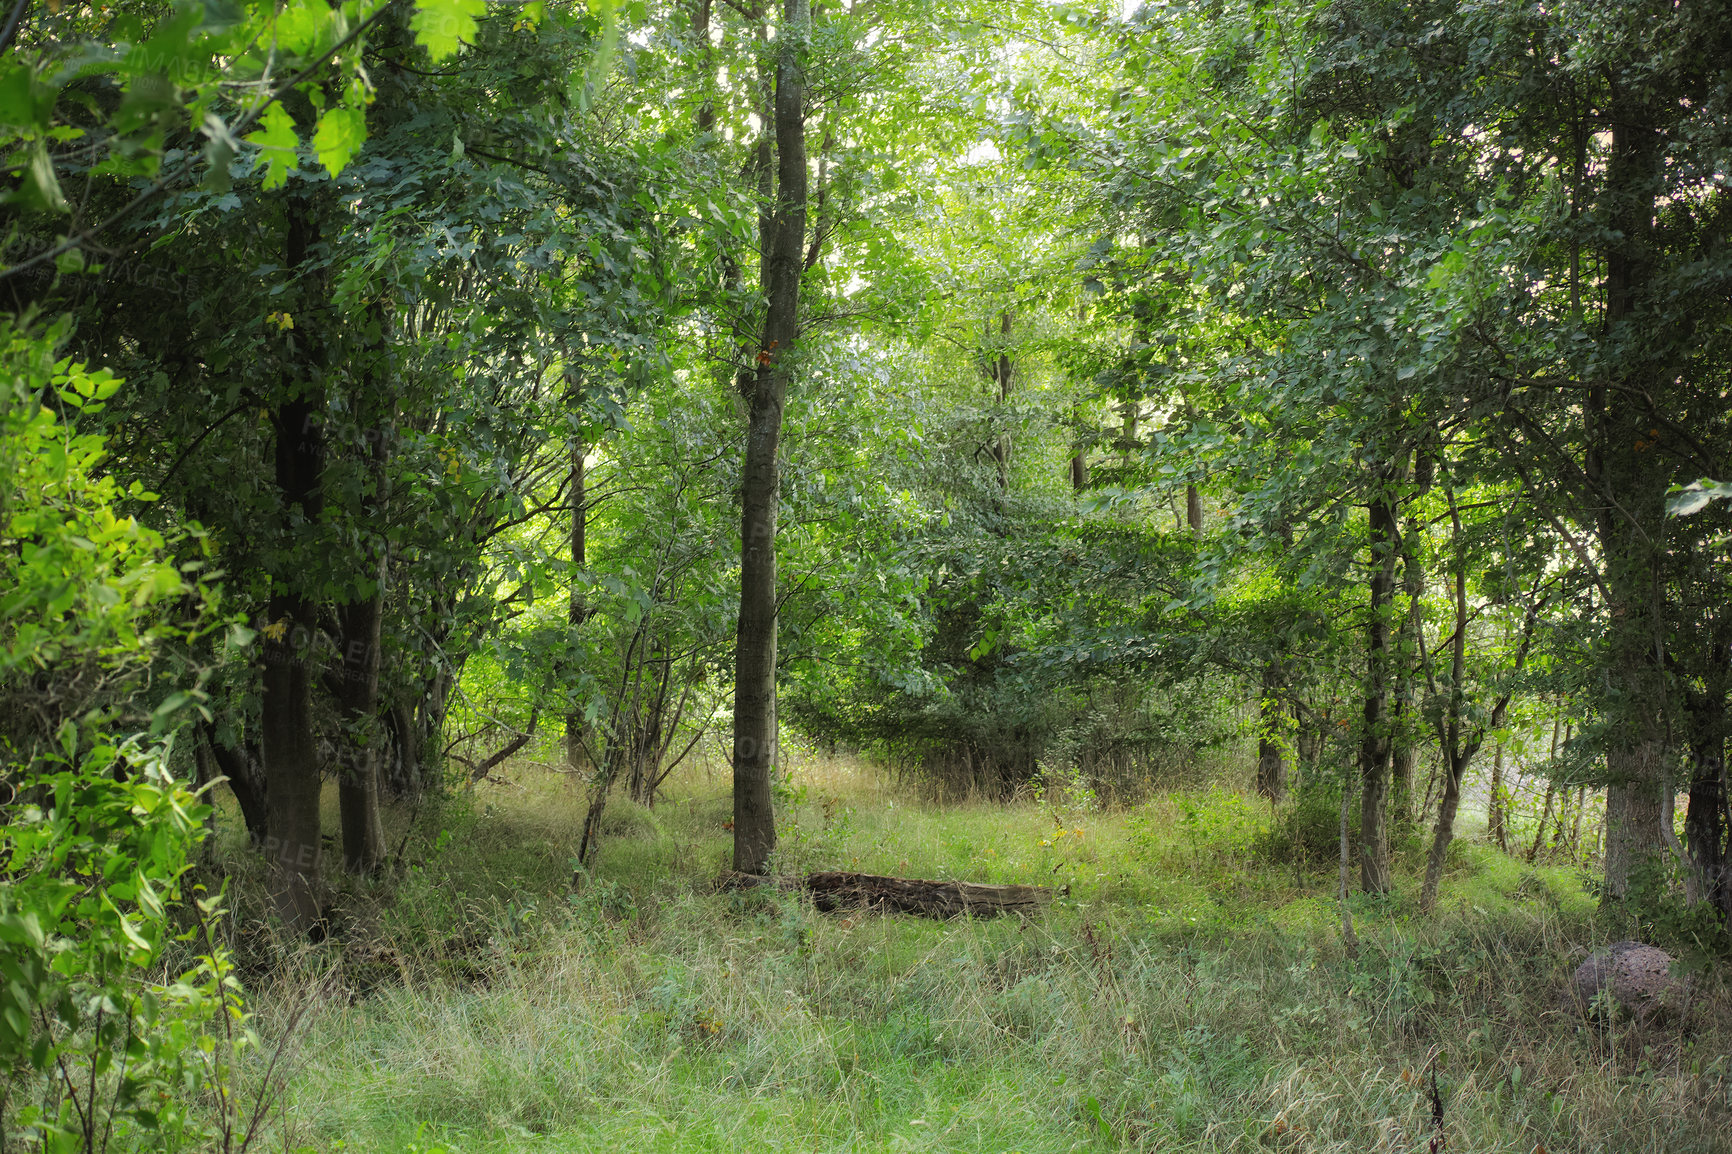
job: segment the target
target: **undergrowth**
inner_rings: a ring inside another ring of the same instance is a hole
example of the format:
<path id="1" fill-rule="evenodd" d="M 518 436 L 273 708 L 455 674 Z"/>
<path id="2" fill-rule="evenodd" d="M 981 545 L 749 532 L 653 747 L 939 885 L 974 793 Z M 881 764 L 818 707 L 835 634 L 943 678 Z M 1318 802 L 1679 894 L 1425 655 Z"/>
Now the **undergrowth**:
<path id="1" fill-rule="evenodd" d="M 825 915 L 789 894 L 713 892 L 729 843 L 725 782 L 694 773 L 652 811 L 619 803 L 596 871 L 572 893 L 569 862 L 581 804 L 568 779 L 521 769 L 513 783 L 449 802 L 409 839 L 406 872 L 343 896 L 338 940 L 278 960 L 253 986 L 264 1022 L 310 1005 L 298 1038 L 283 1139 L 290 1149 L 473 1153 L 529 1150 L 1419 1151 L 1444 1138 L 1450 1151 L 1718 1151 L 1732 1149 L 1732 1021 L 1720 972 L 1700 972 L 1686 1022 L 1591 1029 L 1564 1011 L 1559 995 L 1573 966 L 1607 935 L 1577 874 L 1520 863 L 1472 841 L 1455 857 L 1435 919 L 1416 914 L 1418 856 L 1403 861 L 1393 895 L 1354 901 L 1360 951 L 1349 958 L 1339 942 L 1333 866 L 1266 853 L 1270 807 L 1225 790 L 1169 794 L 1115 813 L 1060 791 L 1021 805 L 927 806 L 898 793 L 866 765 L 809 760 L 785 786 L 781 871 L 834 867 L 929 877 L 1066 885 L 1069 892 L 1039 919 L 939 923 L 897 916 Z"/>

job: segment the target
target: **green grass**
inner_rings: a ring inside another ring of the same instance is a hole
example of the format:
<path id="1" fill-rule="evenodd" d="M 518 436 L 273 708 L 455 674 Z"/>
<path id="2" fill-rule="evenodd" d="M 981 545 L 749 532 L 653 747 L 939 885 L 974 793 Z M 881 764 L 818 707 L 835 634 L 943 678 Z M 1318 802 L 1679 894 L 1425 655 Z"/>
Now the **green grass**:
<path id="1" fill-rule="evenodd" d="M 1732 1023 L 1720 974 L 1703 975 L 1689 1031 L 1590 1030 L 1559 1011 L 1556 994 L 1583 951 L 1605 937 L 1573 872 L 1531 867 L 1474 843 L 1456 854 L 1435 919 L 1416 914 L 1418 859 L 1404 860 L 1394 895 L 1355 903 L 1359 957 L 1343 955 L 1332 868 L 1271 864 L 1256 849 L 1268 807 L 1225 793 L 1162 796 L 1125 814 L 1057 804 L 931 806 L 894 790 L 867 765 L 807 760 L 787 812 L 781 868 L 839 867 L 922 876 L 1070 885 L 1070 894 L 1039 919 L 939 923 L 897 916 L 826 916 L 788 895 L 710 891 L 729 848 L 724 782 L 698 771 L 652 813 L 619 805 L 596 874 L 574 896 L 566 891 L 580 802 L 567 778 L 520 768 L 516 783 L 446 808 L 428 837 L 411 838 L 411 872 L 347 899 L 346 945 L 317 948 L 260 985 L 256 1002 L 268 1026 L 305 1000 L 313 1007 L 297 1034 L 284 1140 L 317 1151 L 869 1150 L 1024 1151 L 1125 1150 L 1424 1151 L 1434 1132 L 1426 1071 L 1434 1059 L 1449 1151 L 1732 1150 Z"/>

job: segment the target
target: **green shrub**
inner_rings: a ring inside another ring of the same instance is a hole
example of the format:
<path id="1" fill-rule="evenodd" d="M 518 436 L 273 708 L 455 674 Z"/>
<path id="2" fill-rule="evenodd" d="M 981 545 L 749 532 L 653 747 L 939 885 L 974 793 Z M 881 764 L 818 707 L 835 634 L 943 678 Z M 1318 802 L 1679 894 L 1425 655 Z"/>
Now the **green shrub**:
<path id="1" fill-rule="evenodd" d="M 45 1151 L 172 1149 L 199 1139 L 199 1099 L 211 1094 L 231 1122 L 237 1099 L 226 1092 L 237 1056 L 252 1042 L 227 957 L 203 934 L 206 953 L 175 981 L 153 981 L 179 935 L 172 916 L 209 807 L 167 768 L 174 728 L 199 693 L 179 688 L 162 651 L 194 637 L 212 621 L 209 592 L 191 580 L 201 562 L 174 563 L 169 541 L 122 510 L 155 499 L 136 484 L 126 491 L 98 471 L 107 450 L 102 437 L 78 431 L 67 414 L 98 413 L 121 381 L 54 355 L 59 333 L 35 336 L 9 328 L 0 332 L 0 632 L 0 777 L 8 791 L 0 840 L 0 1056 L 8 1136 Z M 194 915 L 207 930 L 217 904 L 201 900 Z M 164 681 L 154 708 L 132 713 Z M 207 1032 L 220 1021 L 221 1040 Z"/>
<path id="2" fill-rule="evenodd" d="M 1337 859 L 1339 855 L 1340 831 L 1341 783 L 1335 775 L 1314 775 L 1303 782 L 1279 809 L 1276 818 L 1256 840 L 1255 852 L 1271 863 L 1318 863 Z M 1357 844 L 1359 829 L 1359 806 L 1351 803 L 1349 809 L 1349 846 Z"/>

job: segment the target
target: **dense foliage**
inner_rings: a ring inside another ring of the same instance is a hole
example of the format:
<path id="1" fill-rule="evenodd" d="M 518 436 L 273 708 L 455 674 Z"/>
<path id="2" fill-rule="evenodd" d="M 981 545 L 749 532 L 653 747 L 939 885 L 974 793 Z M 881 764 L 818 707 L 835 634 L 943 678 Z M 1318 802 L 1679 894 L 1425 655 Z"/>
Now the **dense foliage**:
<path id="1" fill-rule="evenodd" d="M 4 328 L 0 330 L 0 774 L 5 792 L 1 1057 L 28 1083 L 0 1123 L 50 1149 L 100 1116 L 60 1058 L 73 1052 L 132 1127 L 191 1126 L 168 1106 L 221 1080 L 186 1051 L 230 979 L 219 950 L 188 980 L 164 983 L 167 941 L 188 925 L 181 880 L 212 811 L 235 803 L 279 927 L 315 941 L 337 929 L 339 898 L 405 867 L 398 828 L 526 750 L 550 749 L 584 794 L 574 883 L 593 877 L 615 795 L 654 808 L 676 768 L 715 749 L 732 769 L 734 868 L 762 874 L 799 851 L 777 843 L 797 787 L 783 763 L 786 740 L 867 752 L 937 799 L 1137 801 L 1154 789 L 1232 779 L 1277 807 L 1262 836 L 1271 861 L 1338 860 L 1371 895 L 1391 891 L 1402 849 L 1418 850 L 1424 910 L 1434 906 L 1463 807 L 1480 805 L 1501 848 L 1591 865 L 1602 896 L 1714 953 L 1732 924 L 1732 805 L 1724 759 L 1732 678 L 1732 188 L 1732 16 L 1723 5 L 1250 0 L 1122 5 L 394 0 L 18 4 L 0 31 Z"/>

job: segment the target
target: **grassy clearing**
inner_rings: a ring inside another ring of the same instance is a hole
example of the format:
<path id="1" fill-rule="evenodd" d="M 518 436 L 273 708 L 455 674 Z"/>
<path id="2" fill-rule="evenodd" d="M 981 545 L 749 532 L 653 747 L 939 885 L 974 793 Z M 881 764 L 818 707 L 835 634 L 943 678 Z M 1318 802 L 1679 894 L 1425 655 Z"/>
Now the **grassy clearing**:
<path id="1" fill-rule="evenodd" d="M 293 1143 L 318 1151 L 869 1150 L 1042 1151 L 1101 1150 L 1425 1151 L 1435 1132 L 1426 1070 L 1435 1066 L 1449 1151 L 1718 1151 L 1732 1149 L 1732 1020 L 1721 975 L 1703 975 L 1688 1031 L 1588 1030 L 1558 1011 L 1557 992 L 1583 951 L 1607 937 L 1572 872 L 1533 868 L 1475 844 L 1458 856 L 1437 920 L 1414 917 L 1416 860 L 1391 898 L 1356 905 L 1361 954 L 1351 961 L 1339 947 L 1332 869 L 1267 864 L 1254 847 L 1268 812 L 1229 793 L 1164 795 L 1125 814 L 1052 802 L 930 807 L 894 790 L 866 765 L 808 760 L 790 805 L 783 868 L 835 866 L 936 877 L 1069 884 L 1071 894 L 1040 920 L 937 923 L 899 917 L 822 915 L 787 895 L 706 892 L 729 847 L 723 782 L 697 773 L 652 813 L 620 804 L 596 876 L 568 897 L 568 863 L 579 810 L 568 779 L 530 770 L 438 815 L 454 836 L 415 839 L 409 875 L 349 899 L 347 945 L 313 950 L 259 991 L 261 1014 L 278 1022 L 322 973 L 299 1042 L 288 1110 Z"/>

